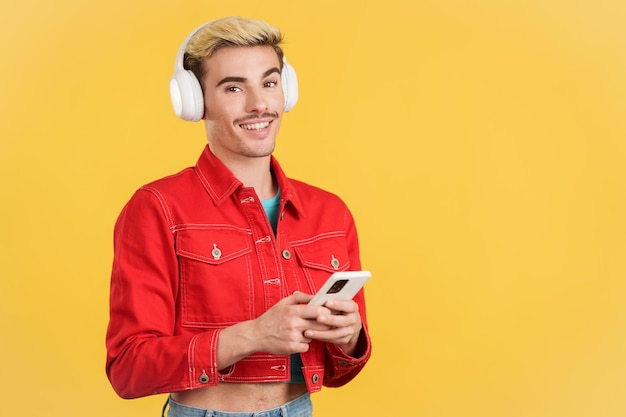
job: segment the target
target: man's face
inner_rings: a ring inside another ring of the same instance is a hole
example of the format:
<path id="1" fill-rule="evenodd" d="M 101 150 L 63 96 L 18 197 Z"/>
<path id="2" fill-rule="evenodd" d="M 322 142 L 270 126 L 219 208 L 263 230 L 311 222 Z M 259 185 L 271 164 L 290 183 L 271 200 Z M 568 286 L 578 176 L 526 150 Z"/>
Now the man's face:
<path id="1" fill-rule="evenodd" d="M 220 49 L 205 61 L 205 74 L 203 82 L 205 109 L 204 116 L 210 147 L 214 154 L 224 161 L 231 161 L 270 156 L 274 149 L 276 136 L 280 126 L 284 104 L 283 88 L 281 82 L 279 58 L 273 48 L 268 46 L 255 46 L 251 47 L 228 47 Z"/>

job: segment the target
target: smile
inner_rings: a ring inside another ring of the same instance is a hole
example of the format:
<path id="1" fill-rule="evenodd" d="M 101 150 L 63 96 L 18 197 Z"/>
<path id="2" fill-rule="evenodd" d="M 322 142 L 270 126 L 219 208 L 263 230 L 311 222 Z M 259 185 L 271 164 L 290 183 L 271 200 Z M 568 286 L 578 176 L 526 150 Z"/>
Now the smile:
<path id="1" fill-rule="evenodd" d="M 260 130 L 264 129 L 268 127 L 270 123 L 271 122 L 268 121 L 264 122 L 254 123 L 248 124 L 244 124 L 238 125 L 242 128 L 246 130 Z"/>

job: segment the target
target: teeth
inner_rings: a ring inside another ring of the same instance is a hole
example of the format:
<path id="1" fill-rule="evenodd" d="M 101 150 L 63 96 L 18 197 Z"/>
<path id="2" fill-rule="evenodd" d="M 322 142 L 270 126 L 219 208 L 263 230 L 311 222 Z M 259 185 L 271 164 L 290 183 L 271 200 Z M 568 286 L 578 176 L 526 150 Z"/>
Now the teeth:
<path id="1" fill-rule="evenodd" d="M 243 129 L 250 130 L 258 130 L 263 129 L 269 126 L 269 122 L 261 122 L 263 123 L 244 124 L 240 125 Z"/>

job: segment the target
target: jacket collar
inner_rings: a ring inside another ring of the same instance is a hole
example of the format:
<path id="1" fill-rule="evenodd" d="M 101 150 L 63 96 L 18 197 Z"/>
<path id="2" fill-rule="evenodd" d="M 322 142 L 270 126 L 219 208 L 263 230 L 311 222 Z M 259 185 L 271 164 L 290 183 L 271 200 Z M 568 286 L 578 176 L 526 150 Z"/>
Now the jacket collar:
<path id="1" fill-rule="evenodd" d="M 207 145 L 204 149 L 194 169 L 201 183 L 216 205 L 219 205 L 239 189 L 244 187 L 243 183 L 235 177 L 229 169 L 212 153 Z M 291 206 L 300 216 L 304 217 L 304 211 L 299 197 L 291 182 L 284 173 L 277 160 L 271 155 L 270 167 L 280 187 L 281 193 L 281 200 L 285 202 L 285 208 Z"/>

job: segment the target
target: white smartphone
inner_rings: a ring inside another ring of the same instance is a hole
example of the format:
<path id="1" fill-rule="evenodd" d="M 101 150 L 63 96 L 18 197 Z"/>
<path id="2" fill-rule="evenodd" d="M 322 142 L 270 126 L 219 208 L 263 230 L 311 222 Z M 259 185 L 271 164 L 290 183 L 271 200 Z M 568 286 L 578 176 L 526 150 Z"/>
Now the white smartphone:
<path id="1" fill-rule="evenodd" d="M 323 305 L 327 300 L 336 299 L 349 300 L 353 298 L 363 286 L 371 277 L 370 271 L 345 271 L 333 273 L 330 277 L 315 295 L 308 304 L 311 305 Z"/>

